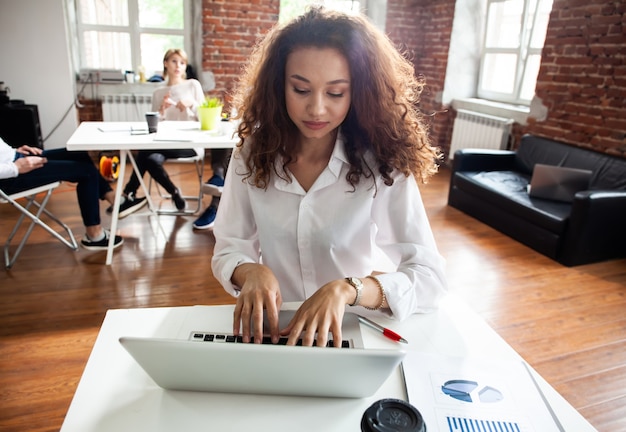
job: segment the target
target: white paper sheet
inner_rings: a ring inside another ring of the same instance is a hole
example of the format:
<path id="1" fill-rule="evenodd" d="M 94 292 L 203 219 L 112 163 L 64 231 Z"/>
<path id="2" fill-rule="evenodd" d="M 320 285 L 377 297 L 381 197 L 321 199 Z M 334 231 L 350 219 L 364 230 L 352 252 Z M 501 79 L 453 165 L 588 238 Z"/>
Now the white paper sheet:
<path id="1" fill-rule="evenodd" d="M 494 431 L 519 432 L 541 432 L 562 431 L 560 424 L 556 421 L 528 370 L 521 361 L 503 361 L 498 359 L 478 358 L 460 358 L 409 351 L 403 362 L 403 366 L 409 402 L 417 408 L 423 416 L 429 432 L 490 432 Z"/>

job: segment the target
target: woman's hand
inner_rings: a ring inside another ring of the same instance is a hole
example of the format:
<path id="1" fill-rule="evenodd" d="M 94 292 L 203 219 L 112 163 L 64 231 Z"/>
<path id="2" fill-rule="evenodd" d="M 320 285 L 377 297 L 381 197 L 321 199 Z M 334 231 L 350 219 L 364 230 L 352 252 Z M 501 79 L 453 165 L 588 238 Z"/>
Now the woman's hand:
<path id="1" fill-rule="evenodd" d="M 282 300 L 278 282 L 272 271 L 268 267 L 258 264 L 245 263 L 236 268 L 233 277 L 233 282 L 241 288 L 234 311 L 233 333 L 237 335 L 241 334 L 244 342 L 250 342 L 250 335 L 254 336 L 255 343 L 261 343 L 263 336 L 263 314 L 266 310 L 272 342 L 277 344 L 279 337 L 278 313 L 282 305 Z M 252 335 L 252 328 L 255 333 Z"/>
<path id="2" fill-rule="evenodd" d="M 187 106 L 183 101 L 179 101 L 176 105 L 177 108 L 181 113 L 186 111 L 187 110 Z"/>
<path id="3" fill-rule="evenodd" d="M 322 287 L 301 305 L 291 321 L 285 329 L 281 330 L 280 335 L 289 337 L 287 345 L 295 345 L 300 337 L 304 346 L 312 346 L 317 332 L 316 347 L 326 347 L 329 332 L 333 335 L 334 347 L 340 347 L 342 340 L 342 322 L 346 304 L 350 304 L 354 299 L 354 289 L 346 280 L 340 279 L 328 283 Z"/>
<path id="4" fill-rule="evenodd" d="M 169 91 L 164 97 L 160 107 L 159 112 L 163 117 L 165 110 L 171 106 L 175 105 L 175 102 L 171 99 L 170 95 Z"/>
<path id="5" fill-rule="evenodd" d="M 18 169 L 18 175 L 21 174 L 27 173 L 36 169 L 43 167 L 46 162 L 47 164 L 47 158 L 38 156 L 30 156 L 24 157 L 19 158 L 14 162 Z"/>
<path id="6" fill-rule="evenodd" d="M 29 145 L 24 145 L 15 150 L 24 155 L 33 155 L 37 156 L 41 155 L 43 152 L 42 148 L 27 146 Z"/>

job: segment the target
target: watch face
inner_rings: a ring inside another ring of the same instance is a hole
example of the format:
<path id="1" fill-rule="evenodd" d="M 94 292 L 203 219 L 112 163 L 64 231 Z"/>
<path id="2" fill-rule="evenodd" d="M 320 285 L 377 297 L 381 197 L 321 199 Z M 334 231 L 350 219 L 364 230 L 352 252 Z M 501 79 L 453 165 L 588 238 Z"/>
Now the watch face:
<path id="1" fill-rule="evenodd" d="M 349 277 L 348 279 L 350 284 L 354 286 L 357 289 L 361 289 L 363 285 L 362 281 L 359 279 L 355 277 Z"/>

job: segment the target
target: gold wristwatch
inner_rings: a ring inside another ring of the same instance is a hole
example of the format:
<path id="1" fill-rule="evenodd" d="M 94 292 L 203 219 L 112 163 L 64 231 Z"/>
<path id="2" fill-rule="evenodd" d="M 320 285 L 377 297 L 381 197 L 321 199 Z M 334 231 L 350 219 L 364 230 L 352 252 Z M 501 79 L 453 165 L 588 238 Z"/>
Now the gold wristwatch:
<path id="1" fill-rule="evenodd" d="M 356 297 L 353 303 L 348 306 L 355 306 L 359 305 L 362 293 L 363 286 L 363 282 L 358 278 L 354 277 L 346 277 L 345 279 L 351 286 L 355 288 L 356 292 Z"/>

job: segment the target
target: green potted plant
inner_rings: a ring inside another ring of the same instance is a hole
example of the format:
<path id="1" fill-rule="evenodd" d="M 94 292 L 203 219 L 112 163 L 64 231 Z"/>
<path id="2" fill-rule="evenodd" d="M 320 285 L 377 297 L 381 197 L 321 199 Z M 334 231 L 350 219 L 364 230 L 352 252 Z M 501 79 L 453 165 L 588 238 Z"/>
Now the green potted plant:
<path id="1" fill-rule="evenodd" d="M 221 117 L 223 106 L 223 102 L 218 97 L 206 97 L 203 103 L 198 108 L 198 118 L 200 122 L 200 126 L 201 130 L 213 130 L 217 128 Z"/>

